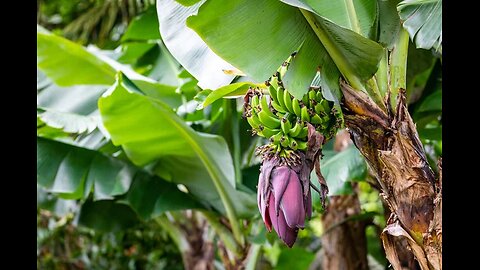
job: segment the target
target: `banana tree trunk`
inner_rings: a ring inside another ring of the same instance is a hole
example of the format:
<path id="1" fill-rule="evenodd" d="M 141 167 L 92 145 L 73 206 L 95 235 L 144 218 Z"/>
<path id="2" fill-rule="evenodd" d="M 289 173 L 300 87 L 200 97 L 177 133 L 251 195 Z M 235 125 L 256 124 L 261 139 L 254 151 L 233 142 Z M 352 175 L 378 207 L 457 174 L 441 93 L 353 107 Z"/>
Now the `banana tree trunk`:
<path id="1" fill-rule="evenodd" d="M 422 143 L 419 139 L 415 126 L 405 104 L 405 90 L 400 88 L 395 115 L 390 111 L 386 112 L 380 108 L 363 92 L 355 90 L 345 82 L 341 80 L 341 87 L 344 97 L 342 106 L 345 122 L 354 143 L 365 158 L 376 177 L 381 188 L 381 193 L 392 213 L 382 234 L 382 239 L 387 257 L 394 269 L 402 269 L 394 246 L 395 238 L 406 239 L 413 254 L 419 263 L 421 269 L 441 269 L 442 252 L 441 211 L 441 177 L 437 180 L 427 160 Z M 441 175 L 441 160 L 439 166 Z M 391 102 L 387 99 L 386 104 Z"/>
<path id="2" fill-rule="evenodd" d="M 351 195 L 332 196 L 326 212 L 322 217 L 322 222 L 326 231 L 322 237 L 322 243 L 323 257 L 321 269 L 325 270 L 344 269 L 349 269 L 368 270 L 367 251 L 365 229 L 366 225 L 364 221 L 353 220 L 344 222 L 347 218 L 360 213 L 360 204 L 357 196 L 355 193 Z"/>

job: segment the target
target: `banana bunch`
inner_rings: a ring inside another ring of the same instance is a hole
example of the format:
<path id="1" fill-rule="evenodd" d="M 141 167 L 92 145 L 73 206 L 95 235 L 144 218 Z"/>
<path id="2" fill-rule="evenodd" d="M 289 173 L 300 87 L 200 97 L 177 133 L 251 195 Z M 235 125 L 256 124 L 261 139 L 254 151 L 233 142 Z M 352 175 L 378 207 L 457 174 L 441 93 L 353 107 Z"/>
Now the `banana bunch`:
<path id="1" fill-rule="evenodd" d="M 301 100 L 295 98 L 284 88 L 282 80 L 294 55 L 293 53 L 282 65 L 273 76 L 268 79 L 264 84 L 268 87 L 268 91 L 263 92 L 258 88 L 250 88 L 245 97 L 244 109 L 246 118 L 252 129 L 252 133 L 270 139 L 270 145 L 263 150 L 284 156 L 288 156 L 293 151 L 299 150 L 304 151 L 307 149 L 307 138 L 308 132 L 307 123 L 311 124 L 328 139 L 334 136 L 337 130 L 342 124 L 341 112 L 333 106 L 333 102 L 326 100 L 323 96 L 319 88 L 311 87 Z"/>

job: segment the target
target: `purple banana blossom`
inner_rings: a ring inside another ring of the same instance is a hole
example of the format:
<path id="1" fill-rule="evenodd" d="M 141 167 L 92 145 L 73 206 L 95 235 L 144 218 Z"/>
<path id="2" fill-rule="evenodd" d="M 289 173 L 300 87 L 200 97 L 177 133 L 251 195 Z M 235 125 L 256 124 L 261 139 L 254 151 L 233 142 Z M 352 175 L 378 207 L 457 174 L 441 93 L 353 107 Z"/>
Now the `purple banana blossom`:
<path id="1" fill-rule="evenodd" d="M 305 219 L 311 217 L 312 211 L 311 193 L 309 185 L 309 176 L 311 169 L 304 163 L 305 165 L 290 166 L 286 164 L 281 165 L 278 158 L 274 158 L 264 161 L 260 172 L 257 198 L 258 200 L 258 206 L 264 222 L 269 232 L 274 228 L 280 238 L 287 246 L 292 247 L 296 240 L 299 229 L 303 229 L 305 225 Z M 304 158 L 303 152 L 300 155 Z"/>
<path id="2" fill-rule="evenodd" d="M 311 186 L 320 194 L 322 206 L 325 204 L 325 199 L 328 189 L 325 180 L 321 174 L 320 169 L 319 158 L 321 154 L 321 146 L 324 142 L 324 138 L 312 125 L 308 123 L 308 149 L 305 153 L 301 151 L 292 151 L 286 159 L 270 153 L 268 145 L 259 148 L 263 161 L 260 171 L 257 196 L 260 213 L 268 231 L 272 232 L 272 225 L 280 238 L 288 247 L 292 247 L 296 240 L 299 229 L 304 229 L 306 218 L 311 218 L 312 212 L 312 205 L 310 185 L 310 173 L 315 168 L 316 174 L 321 186 L 321 191 Z"/>

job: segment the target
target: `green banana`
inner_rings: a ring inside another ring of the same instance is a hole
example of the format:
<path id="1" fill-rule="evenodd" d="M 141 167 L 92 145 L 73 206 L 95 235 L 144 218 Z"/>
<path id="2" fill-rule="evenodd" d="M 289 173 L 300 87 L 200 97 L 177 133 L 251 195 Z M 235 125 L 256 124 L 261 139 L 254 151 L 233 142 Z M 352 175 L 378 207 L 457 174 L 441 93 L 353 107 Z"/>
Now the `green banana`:
<path id="1" fill-rule="evenodd" d="M 281 131 L 276 134 L 270 137 L 270 142 L 274 144 L 275 145 L 279 145 L 280 143 L 280 141 L 283 136 L 283 132 Z"/>
<path id="2" fill-rule="evenodd" d="M 303 106 L 301 109 L 301 119 L 304 121 L 309 122 L 310 120 L 310 115 L 309 115 L 307 106 Z"/>
<path id="3" fill-rule="evenodd" d="M 299 102 L 299 100 L 295 98 L 293 98 L 292 103 L 293 112 L 299 117 L 301 116 L 301 110 Z"/>
<path id="4" fill-rule="evenodd" d="M 259 97 L 258 95 L 254 94 L 251 99 L 251 106 L 253 111 L 257 113 L 258 113 Z"/>
<path id="5" fill-rule="evenodd" d="M 297 150 L 298 146 L 298 144 L 296 140 L 292 138 L 290 138 L 289 148 L 291 148 L 293 150 Z"/>
<path id="6" fill-rule="evenodd" d="M 260 104 L 261 110 L 266 112 L 266 113 L 272 117 L 276 118 L 276 115 L 270 110 L 266 97 L 266 95 L 263 95 L 260 100 Z"/>
<path id="7" fill-rule="evenodd" d="M 326 99 L 322 99 L 319 103 L 322 105 L 323 109 L 323 111 L 327 114 L 329 114 L 331 111 L 330 105 L 329 105 L 327 100 Z"/>
<path id="8" fill-rule="evenodd" d="M 280 120 L 275 116 L 271 116 L 274 114 L 269 110 L 263 110 L 263 109 L 259 112 L 258 113 L 258 117 L 263 125 L 264 126 L 269 128 L 272 129 L 278 128 L 280 125 Z M 270 113 L 270 114 L 268 113 L 269 111 Z"/>
<path id="9" fill-rule="evenodd" d="M 304 96 L 302 97 L 302 101 L 305 106 L 307 106 L 309 104 L 308 99 L 308 93 L 304 94 Z"/>
<path id="10" fill-rule="evenodd" d="M 308 127 L 306 126 L 304 126 L 301 130 L 299 134 L 296 137 L 296 138 L 303 139 L 307 137 L 308 133 Z"/>
<path id="11" fill-rule="evenodd" d="M 277 97 L 278 103 L 282 108 L 286 108 L 285 106 L 284 97 L 284 93 L 285 89 L 280 87 L 277 90 Z M 285 109 L 284 109 L 285 111 L 287 110 Z"/>
<path id="12" fill-rule="evenodd" d="M 286 90 L 284 90 L 284 97 L 283 95 L 284 103 L 286 108 L 290 113 L 294 113 L 292 106 L 292 101 L 290 93 Z"/>
<path id="13" fill-rule="evenodd" d="M 323 123 L 323 122 L 319 115 L 315 113 L 311 118 L 310 121 L 311 123 L 316 125 L 319 124 Z"/>
<path id="14" fill-rule="evenodd" d="M 289 114 L 288 113 L 283 117 L 282 116 L 281 121 L 280 125 L 282 130 L 284 134 L 288 134 L 292 126 L 289 120 L 288 119 Z"/>
<path id="15" fill-rule="evenodd" d="M 270 94 L 271 100 L 272 98 L 272 103 L 278 103 L 277 96 L 277 92 L 276 88 L 271 85 L 270 85 L 268 89 Z"/>
<path id="16" fill-rule="evenodd" d="M 280 106 L 277 102 L 272 101 L 272 103 L 271 104 L 274 109 L 278 112 L 282 113 L 286 113 L 286 112 L 285 108 Z"/>
<path id="17" fill-rule="evenodd" d="M 307 142 L 302 141 L 298 141 L 297 144 L 298 145 L 297 148 L 299 150 L 306 150 L 307 148 L 307 144 L 308 146 Z"/>
<path id="18" fill-rule="evenodd" d="M 299 119 L 298 119 L 295 124 L 293 128 L 290 129 L 288 134 L 292 137 L 297 137 L 299 135 L 301 131 L 304 126 L 304 122 Z"/>
<path id="19" fill-rule="evenodd" d="M 316 94 L 315 90 L 309 90 L 308 94 L 309 96 L 309 104 L 312 109 L 313 107 L 316 102 L 315 97 L 316 99 Z"/>
<path id="20" fill-rule="evenodd" d="M 318 90 L 316 94 L 316 101 L 318 102 L 322 102 L 320 101 L 324 99 L 324 98 L 321 92 L 321 90 Z"/>
<path id="21" fill-rule="evenodd" d="M 269 138 L 282 131 L 280 130 L 282 129 L 271 129 L 267 127 L 263 127 L 262 134 L 265 136 L 263 137 Z"/>
<path id="22" fill-rule="evenodd" d="M 289 147 L 290 141 L 290 140 L 289 136 L 285 135 L 283 135 L 280 140 L 280 145 L 285 148 Z"/>
<path id="23" fill-rule="evenodd" d="M 315 112 L 320 115 L 326 115 L 325 111 L 324 113 L 324 108 L 321 103 L 322 102 L 318 103 L 314 106 L 314 108 Z"/>
<path id="24" fill-rule="evenodd" d="M 252 112 L 251 116 L 247 117 L 247 121 L 250 125 L 252 127 L 256 129 L 258 129 L 258 128 L 261 124 L 261 122 L 257 115 L 253 112 Z"/>

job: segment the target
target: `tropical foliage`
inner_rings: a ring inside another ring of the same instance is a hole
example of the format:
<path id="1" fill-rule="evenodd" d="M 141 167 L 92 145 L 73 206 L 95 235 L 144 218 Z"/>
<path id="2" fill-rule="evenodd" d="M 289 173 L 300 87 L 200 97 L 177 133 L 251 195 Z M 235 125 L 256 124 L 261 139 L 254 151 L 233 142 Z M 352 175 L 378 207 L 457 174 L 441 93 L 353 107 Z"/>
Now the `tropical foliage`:
<path id="1" fill-rule="evenodd" d="M 54 267 L 128 269 L 240 269 L 305 269 L 323 264 L 324 269 L 336 269 L 325 254 L 330 246 L 329 237 L 360 224 L 362 241 L 335 243 L 342 249 L 364 249 L 365 269 L 385 268 L 388 259 L 395 268 L 413 262 L 425 269 L 441 269 L 435 261 L 423 262 L 419 253 L 413 253 L 418 260 L 391 257 L 384 227 L 390 224 L 389 213 L 396 210 L 378 194 L 385 193 L 383 180 L 358 136 L 354 123 L 369 117 L 382 124 L 382 117 L 401 114 L 404 102 L 408 117 L 412 116 L 428 168 L 442 172 L 436 164 L 442 153 L 441 1 L 405 0 L 318 1 L 300 0 L 221 1 L 217 0 L 185 1 L 164 0 L 150 1 L 63 1 L 39 2 L 37 36 L 37 264 L 39 269 Z M 297 176 L 278 164 L 266 169 L 268 162 L 256 149 L 269 150 L 272 146 L 286 157 L 299 151 L 307 155 L 313 131 L 319 143 L 304 176 Z M 279 190 L 294 201 L 303 202 L 301 211 L 281 206 L 287 220 L 281 224 L 269 219 L 280 209 L 260 205 L 274 198 L 268 190 Z M 403 227 L 412 237 L 411 247 L 422 249 L 414 230 Z M 349 207 L 340 204 L 338 198 L 351 198 Z M 345 127 L 350 129 L 354 143 L 346 136 Z M 271 171 L 277 178 L 261 178 Z M 303 190 L 305 197 L 295 195 L 296 190 Z M 364 110 L 366 101 L 374 111 Z M 345 213 L 338 221 L 334 213 Z M 321 174 L 313 166 L 318 161 Z M 282 187 L 284 177 L 290 182 Z"/>

